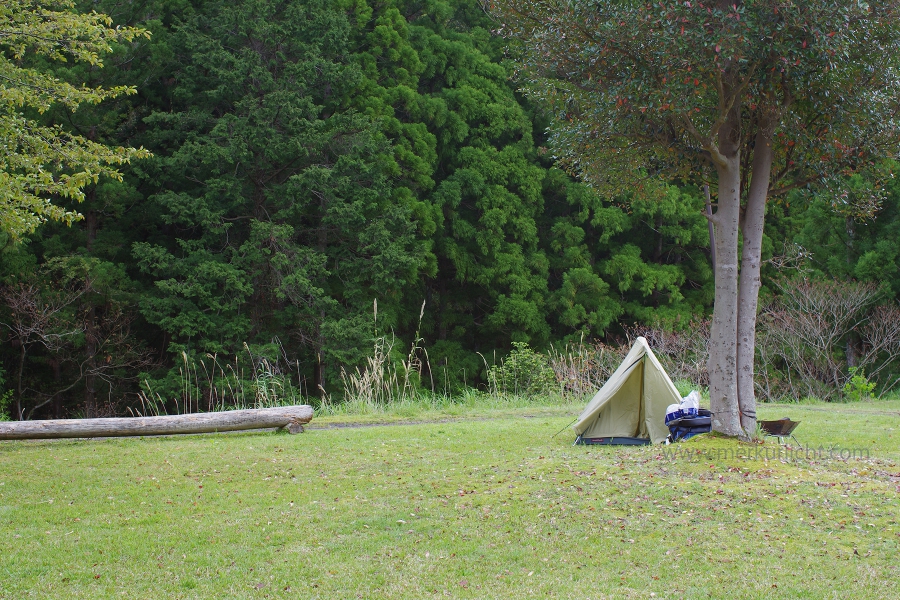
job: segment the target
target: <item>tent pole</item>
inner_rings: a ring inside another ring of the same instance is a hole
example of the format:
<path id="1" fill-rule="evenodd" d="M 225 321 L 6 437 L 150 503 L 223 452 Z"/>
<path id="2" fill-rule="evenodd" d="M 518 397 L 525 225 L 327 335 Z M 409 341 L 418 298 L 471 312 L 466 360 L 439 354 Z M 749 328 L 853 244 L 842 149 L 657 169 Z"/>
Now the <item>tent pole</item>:
<path id="1" fill-rule="evenodd" d="M 638 430 L 637 434 L 640 435 L 640 429 L 645 420 L 646 416 L 644 408 L 644 394 L 645 388 L 646 366 L 646 353 L 641 360 L 642 368 L 640 394 L 640 407 L 638 425 Z M 648 436 L 649 434 L 649 428 L 648 430 Z"/>

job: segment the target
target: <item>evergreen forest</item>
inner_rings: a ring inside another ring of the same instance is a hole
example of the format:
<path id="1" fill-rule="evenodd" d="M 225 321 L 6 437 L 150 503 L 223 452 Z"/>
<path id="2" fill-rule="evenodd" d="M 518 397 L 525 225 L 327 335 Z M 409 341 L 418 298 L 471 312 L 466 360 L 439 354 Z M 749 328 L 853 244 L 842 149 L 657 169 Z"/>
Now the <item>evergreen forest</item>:
<path id="1" fill-rule="evenodd" d="M 451 395 L 466 389 L 491 387 L 491 374 L 510 352 L 525 357 L 617 345 L 638 331 L 700 339 L 712 308 L 714 287 L 706 192 L 698 179 L 671 179 L 651 195 L 609 198 L 559 168 L 546 144 L 547 118 L 521 93 L 498 26 L 476 0 L 94 0 L 77 6 L 109 15 L 115 25 L 145 28 L 151 35 L 116 44 L 102 67 L 25 57 L 65 81 L 102 87 L 133 86 L 137 92 L 71 110 L 59 105 L 33 117 L 105 145 L 142 147 L 153 155 L 121 167 L 122 181 L 103 176 L 86 186 L 84 200 L 58 199 L 65 208 L 84 216 L 70 224 L 49 221 L 19 240 L 0 232 L 0 412 L 13 419 L 124 415 L 154 402 L 166 411 L 247 404 L 275 385 L 279 395 L 340 403 L 354 374 L 363 373 L 375 357 L 397 366 L 406 386 Z M 847 178 L 847 193 L 867 197 L 878 187 L 876 207 L 862 215 L 828 192 L 799 188 L 769 202 L 763 246 L 759 387 L 760 398 L 889 391 L 898 376 L 895 360 L 900 354 L 900 185 L 891 176 L 893 163 Z M 803 314 L 823 317 L 818 329 L 801 321 Z"/>

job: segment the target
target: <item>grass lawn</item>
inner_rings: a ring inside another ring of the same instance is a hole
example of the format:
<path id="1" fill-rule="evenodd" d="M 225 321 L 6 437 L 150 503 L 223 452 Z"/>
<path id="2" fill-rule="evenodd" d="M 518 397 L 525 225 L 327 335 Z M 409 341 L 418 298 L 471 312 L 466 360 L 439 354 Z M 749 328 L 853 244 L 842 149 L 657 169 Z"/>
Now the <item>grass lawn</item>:
<path id="1" fill-rule="evenodd" d="M 838 457 L 775 457 L 776 441 L 758 447 L 706 436 L 672 447 L 573 447 L 571 430 L 551 438 L 577 415 L 580 405 L 428 413 L 411 417 L 420 421 L 447 418 L 445 422 L 346 427 L 353 417 L 322 417 L 303 435 L 265 433 L 101 440 L 0 442 L 0 598 L 522 598 L 898 598 L 900 588 L 900 401 L 845 405 L 763 405 L 760 418 L 792 417 L 802 422 L 795 434 L 807 445 L 833 449 Z M 840 459 L 840 450 L 855 449 L 869 458 Z"/>

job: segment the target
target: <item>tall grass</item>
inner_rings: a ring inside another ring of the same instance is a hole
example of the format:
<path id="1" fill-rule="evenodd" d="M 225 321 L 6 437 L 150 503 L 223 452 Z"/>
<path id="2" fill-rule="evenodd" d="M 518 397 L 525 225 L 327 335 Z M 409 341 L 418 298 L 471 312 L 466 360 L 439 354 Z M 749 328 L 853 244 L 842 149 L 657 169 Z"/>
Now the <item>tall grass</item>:
<path id="1" fill-rule="evenodd" d="M 357 367 L 351 371 L 341 367 L 341 378 L 343 385 L 343 404 L 357 405 L 367 412 L 375 411 L 388 405 L 395 405 L 418 401 L 421 396 L 435 396 L 434 383 L 431 377 L 431 368 L 425 349 L 419 345 L 424 341 L 419 333 L 425 308 L 425 301 L 421 307 L 417 329 L 409 350 L 404 358 L 397 360 L 393 354 L 396 341 L 394 335 L 379 334 L 377 319 L 377 299 L 373 304 L 374 339 L 372 353 L 366 360 L 366 364 L 361 368 Z M 431 389 L 423 389 L 423 375 L 427 372 Z M 334 406 L 329 397 L 323 404 L 327 409 Z"/>
<path id="2" fill-rule="evenodd" d="M 363 366 L 352 370 L 342 369 L 343 397 L 339 403 L 329 397 L 318 406 L 317 413 L 324 415 L 378 414 L 414 414 L 431 411 L 452 412 L 467 409 L 491 409 L 564 404 L 570 402 L 570 397 L 562 395 L 549 361 L 548 357 L 534 352 L 524 344 L 518 344 L 509 356 L 490 366 L 484 358 L 487 384 L 484 390 L 468 388 L 453 393 L 447 387 L 437 392 L 432 374 L 432 369 L 420 330 L 426 304 L 422 303 L 417 330 L 407 353 L 398 357 L 395 353 L 396 337 L 379 332 L 377 325 L 377 301 L 373 304 L 374 326 L 374 339 L 371 353 Z"/>
<path id="3" fill-rule="evenodd" d="M 309 395 L 297 362 L 289 360 L 280 344 L 273 344 L 277 351 L 255 352 L 245 343 L 242 354 L 226 359 L 214 353 L 199 357 L 181 353 L 179 392 L 168 398 L 145 381 L 138 408 L 132 410 L 132 414 L 155 415 L 306 404 L 314 406 L 318 415 L 368 415 L 389 414 L 410 415 L 426 412 L 451 412 L 472 409 L 492 409 L 558 405 L 579 405 L 588 399 L 606 382 L 628 352 L 628 346 L 581 342 L 539 353 L 522 343 L 517 343 L 509 354 L 489 364 L 483 355 L 485 382 L 480 389 L 469 387 L 452 392 L 447 386 L 436 391 L 427 349 L 420 331 L 427 303 L 422 302 L 416 332 L 406 352 L 398 351 L 398 341 L 393 333 L 379 330 L 377 299 L 373 304 L 373 333 L 371 351 L 360 367 L 342 367 L 340 372 L 341 390 L 336 394 Z M 663 364 L 686 391 L 702 387 L 705 342 L 685 336 L 643 329 L 632 332 L 649 338 Z"/>
<path id="4" fill-rule="evenodd" d="M 207 354 L 202 357 L 191 357 L 185 352 L 181 353 L 182 363 L 179 369 L 181 392 L 168 398 L 153 389 L 149 381 L 145 380 L 139 396 L 140 408 L 129 409 L 133 414 L 150 415 L 181 414 L 255 408 L 261 408 L 308 403 L 308 396 L 303 388 L 303 380 L 299 373 L 290 372 L 291 362 L 283 354 L 275 359 L 254 353 L 245 342 L 243 355 L 237 355 L 227 361 L 217 354 Z"/>
<path id="5" fill-rule="evenodd" d="M 628 347 L 607 345 L 602 343 L 584 344 L 583 340 L 576 344 L 567 344 L 561 349 L 551 348 L 549 354 L 549 362 L 564 395 L 582 398 L 596 393 L 617 368 L 628 352 Z"/>
<path id="6" fill-rule="evenodd" d="M 538 396 L 507 394 L 494 394 L 489 391 L 467 388 L 456 393 L 450 394 L 423 391 L 413 396 L 408 396 L 390 403 L 376 404 L 353 398 L 347 398 L 340 402 L 322 403 L 316 409 L 316 416 L 390 415 L 411 416 L 432 412 L 451 415 L 476 410 L 496 410 L 548 406 L 580 406 L 581 402 L 573 396 L 565 396 L 558 394 L 546 394 Z"/>

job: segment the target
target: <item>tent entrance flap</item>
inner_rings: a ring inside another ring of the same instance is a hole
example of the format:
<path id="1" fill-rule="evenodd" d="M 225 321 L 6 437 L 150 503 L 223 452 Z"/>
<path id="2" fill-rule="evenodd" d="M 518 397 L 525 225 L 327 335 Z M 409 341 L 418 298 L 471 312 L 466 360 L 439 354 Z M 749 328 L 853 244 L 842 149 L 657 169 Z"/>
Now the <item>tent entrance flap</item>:
<path id="1" fill-rule="evenodd" d="M 617 369 L 587 405 L 573 427 L 575 433 L 583 439 L 602 439 L 631 438 L 649 440 L 655 443 L 663 442 L 669 432 L 665 425 L 665 412 L 668 405 L 682 401 L 680 395 L 643 337 L 638 337 L 628 354 Z"/>

